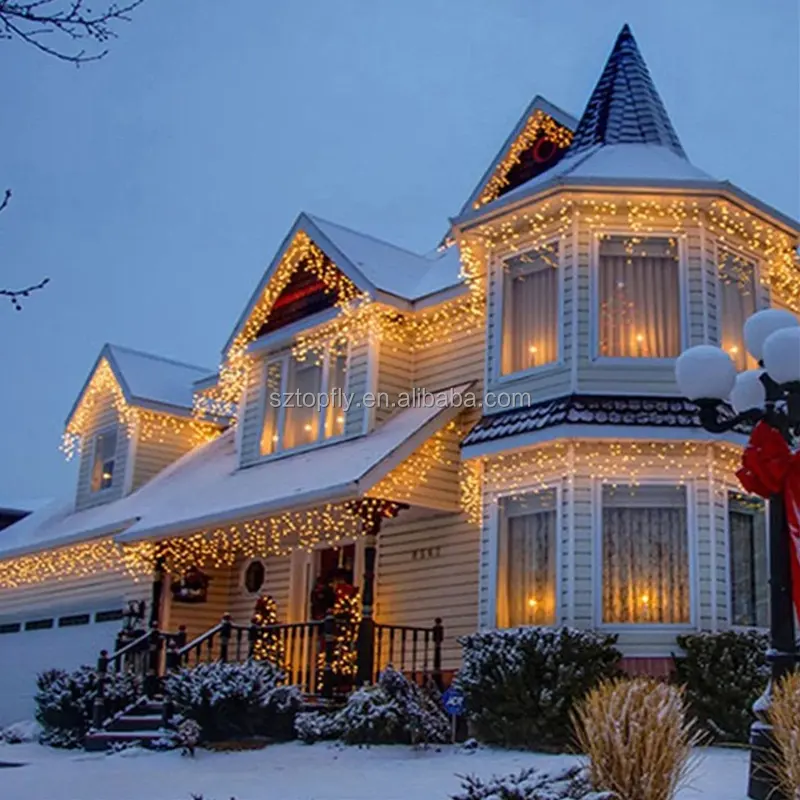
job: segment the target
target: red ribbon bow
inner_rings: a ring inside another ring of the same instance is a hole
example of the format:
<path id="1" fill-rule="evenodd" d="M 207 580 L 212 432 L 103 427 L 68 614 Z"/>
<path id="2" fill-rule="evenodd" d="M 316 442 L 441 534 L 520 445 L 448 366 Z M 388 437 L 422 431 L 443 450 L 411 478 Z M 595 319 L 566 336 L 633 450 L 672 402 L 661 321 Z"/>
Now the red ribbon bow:
<path id="1" fill-rule="evenodd" d="M 736 473 L 744 490 L 766 499 L 778 493 L 783 492 L 786 521 L 791 544 L 792 595 L 796 614 L 800 619 L 800 453 L 793 453 L 779 431 L 762 421 L 754 427 L 742 459 L 742 466 Z"/>

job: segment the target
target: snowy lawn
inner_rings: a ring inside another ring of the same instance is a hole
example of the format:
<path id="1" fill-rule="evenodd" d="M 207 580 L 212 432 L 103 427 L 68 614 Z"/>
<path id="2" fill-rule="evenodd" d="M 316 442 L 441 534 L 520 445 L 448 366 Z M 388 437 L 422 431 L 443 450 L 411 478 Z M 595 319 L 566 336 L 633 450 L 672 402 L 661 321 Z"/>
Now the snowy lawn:
<path id="1" fill-rule="evenodd" d="M 482 777 L 519 771 L 523 767 L 535 766 L 545 769 L 569 763 L 572 757 L 483 749 L 468 753 L 449 746 L 425 751 L 403 746 L 385 746 L 366 749 L 318 744 L 288 743 L 248 752 L 218 753 L 199 750 L 195 758 L 183 757 L 177 752 L 157 753 L 135 749 L 111 755 L 61 751 L 33 744 L 0 745 L 0 762 L 26 762 L 25 767 L 0 769 L 0 797 L 6 800 L 191 800 L 192 793 L 204 796 L 205 800 L 340 800 L 446 800 L 461 786 L 456 774 L 476 773 Z M 690 787 L 681 792 L 678 800 L 746 800 L 747 751 L 709 747 Z"/>

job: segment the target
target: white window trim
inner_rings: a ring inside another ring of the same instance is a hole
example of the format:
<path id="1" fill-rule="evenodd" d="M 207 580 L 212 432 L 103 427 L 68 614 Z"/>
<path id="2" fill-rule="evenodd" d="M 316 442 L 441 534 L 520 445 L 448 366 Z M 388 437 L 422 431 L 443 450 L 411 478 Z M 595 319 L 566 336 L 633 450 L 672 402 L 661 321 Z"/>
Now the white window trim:
<path id="1" fill-rule="evenodd" d="M 268 398 L 267 378 L 269 365 L 282 362 L 280 391 L 282 398 L 287 391 L 290 363 L 293 358 L 291 350 L 266 356 L 262 361 L 258 408 L 258 431 L 256 449 L 258 455 L 254 463 L 261 463 L 317 449 L 357 437 L 362 433 L 346 435 L 347 419 L 346 415 L 342 435 L 326 438 L 320 437 L 317 441 L 288 449 L 282 449 L 286 408 L 283 403 L 279 406 L 276 421 L 276 429 L 279 436 L 275 452 L 268 454 L 261 454 L 261 441 Z M 324 395 L 328 390 L 330 354 L 327 350 L 322 361 L 322 378 L 320 394 Z M 351 343 L 348 343 L 346 352 L 344 354 L 346 360 L 345 373 L 344 395 L 348 394 L 350 383 Z M 319 409 L 320 432 L 324 432 L 324 417 L 326 409 Z"/>
<path id="2" fill-rule="evenodd" d="M 722 329 L 720 316 L 721 306 L 721 291 L 722 283 L 719 270 L 721 252 L 728 252 L 753 264 L 753 275 L 756 294 L 755 311 L 762 310 L 771 306 L 771 291 L 769 287 L 762 285 L 761 280 L 762 274 L 761 259 L 755 255 L 740 247 L 721 242 L 716 237 L 713 243 L 714 266 L 715 274 L 714 289 L 717 314 L 714 340 L 710 343 L 722 347 Z M 742 346 L 744 344 L 742 336 Z"/>
<path id="3" fill-rule="evenodd" d="M 489 377 L 491 385 L 502 385 L 532 377 L 544 376 L 565 367 L 565 279 L 564 246 L 559 236 L 553 236 L 543 242 L 542 248 L 556 243 L 558 250 L 558 275 L 557 280 L 558 314 L 557 355 L 556 360 L 534 367 L 506 374 L 502 374 L 502 352 L 503 352 L 505 289 L 507 275 L 506 262 L 509 258 L 537 252 L 535 246 L 523 247 L 518 250 L 510 251 L 499 256 L 493 267 L 494 280 L 493 282 L 494 304 L 496 311 L 490 346 L 492 350 L 492 368 Z"/>
<path id="4" fill-rule="evenodd" d="M 593 236 L 590 251 L 590 307 L 589 322 L 590 344 L 590 363 L 605 366 L 622 366 L 637 367 L 642 366 L 671 367 L 677 357 L 604 356 L 599 353 L 599 287 L 598 283 L 599 267 L 599 254 L 601 238 L 595 233 Z M 603 237 L 635 237 L 655 239 L 676 239 L 678 252 L 679 305 L 680 315 L 679 329 L 680 337 L 679 354 L 689 346 L 688 275 L 686 236 L 656 229 L 645 233 L 619 229 L 603 231 Z"/>
<path id="5" fill-rule="evenodd" d="M 102 496 L 118 486 L 118 481 L 120 477 L 118 473 L 118 457 L 120 442 L 120 434 L 118 425 L 110 425 L 94 432 L 92 439 L 92 453 L 89 465 L 88 496 L 91 498 Z M 113 468 L 111 481 L 108 486 L 99 488 L 95 491 L 92 487 L 92 480 L 97 454 L 97 447 L 100 436 L 115 433 L 115 445 L 113 459 L 114 464 Z"/>
<path id="6" fill-rule="evenodd" d="M 697 488 L 697 480 L 688 480 L 684 483 L 686 502 L 687 543 L 689 559 L 690 620 L 686 623 L 605 623 L 602 617 L 602 583 L 603 579 L 602 560 L 602 505 L 603 487 L 611 485 L 630 486 L 630 476 L 607 476 L 593 479 L 592 496 L 593 559 L 592 577 L 594 586 L 592 594 L 593 616 L 594 627 L 598 630 L 621 633 L 639 631 L 644 633 L 669 632 L 689 632 L 697 629 L 698 621 L 698 567 Z M 680 487 L 673 477 L 645 477 L 637 483 L 636 487 L 659 486 Z"/>
<path id="7" fill-rule="evenodd" d="M 543 492 L 555 491 L 556 530 L 555 553 L 555 575 L 554 586 L 555 590 L 554 619 L 553 625 L 523 626 L 528 627 L 555 628 L 565 624 L 562 614 L 564 610 L 562 598 L 563 558 L 562 550 L 564 541 L 563 518 L 563 480 L 554 479 L 543 483 L 535 489 L 531 488 L 508 490 L 492 493 L 491 505 L 488 518 L 489 529 L 488 534 L 489 556 L 487 565 L 489 571 L 487 583 L 489 594 L 488 598 L 487 621 L 490 629 L 503 630 L 498 627 L 497 610 L 497 594 L 500 582 L 499 569 L 500 561 L 499 557 L 501 538 L 507 532 L 507 517 L 501 510 L 502 501 L 509 499 L 521 499 L 527 497 L 535 497 Z"/>
<path id="8" fill-rule="evenodd" d="M 770 626 L 746 626 L 733 624 L 733 604 L 730 562 L 731 557 L 730 534 L 730 519 L 729 514 L 730 494 L 735 493 L 748 497 L 746 493 L 732 485 L 725 485 L 724 490 L 724 506 L 725 578 L 727 621 L 729 629 L 736 631 L 747 631 L 768 632 Z M 766 549 L 767 563 L 769 563 L 770 547 L 770 525 L 769 500 L 760 499 L 764 502 Z"/>

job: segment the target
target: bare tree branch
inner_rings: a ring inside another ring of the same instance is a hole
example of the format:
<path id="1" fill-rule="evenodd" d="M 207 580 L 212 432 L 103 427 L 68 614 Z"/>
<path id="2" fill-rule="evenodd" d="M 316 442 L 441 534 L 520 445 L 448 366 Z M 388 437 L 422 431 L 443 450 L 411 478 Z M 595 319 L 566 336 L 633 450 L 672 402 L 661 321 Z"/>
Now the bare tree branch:
<path id="1" fill-rule="evenodd" d="M 8 289 L 0 289 L 0 297 L 7 297 L 17 311 L 22 310 L 21 299 L 29 297 L 31 293 L 43 289 L 50 281 L 49 277 L 45 277 L 39 283 L 33 284 L 23 288 L 14 290 Z M 11 190 L 6 189 L 2 200 L 0 202 L 0 213 L 7 208 L 12 195 Z"/>
<path id="2" fill-rule="evenodd" d="M 77 65 L 103 58 L 108 51 L 101 46 L 117 36 L 114 27 L 115 23 L 130 21 L 130 13 L 145 0 L 123 0 L 122 5 L 106 0 L 97 0 L 105 3 L 102 10 L 97 12 L 87 6 L 85 0 L 0 0 L 0 37 L 21 40 L 48 55 Z M 102 48 L 91 52 L 81 46 L 85 42 L 91 42 L 94 48 L 99 44 Z M 50 41 L 42 41 L 51 36 Z"/>

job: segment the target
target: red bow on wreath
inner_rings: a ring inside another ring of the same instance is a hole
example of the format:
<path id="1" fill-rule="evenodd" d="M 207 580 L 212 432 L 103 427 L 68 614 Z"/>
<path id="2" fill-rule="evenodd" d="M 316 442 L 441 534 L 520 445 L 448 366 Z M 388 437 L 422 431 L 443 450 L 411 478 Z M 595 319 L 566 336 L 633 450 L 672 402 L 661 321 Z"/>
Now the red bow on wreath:
<path id="1" fill-rule="evenodd" d="M 795 613 L 800 619 L 800 453 L 793 453 L 779 431 L 762 421 L 755 426 L 742 459 L 742 466 L 736 474 L 745 490 L 767 499 L 779 492 L 783 492 L 785 512 L 791 547 L 791 570 Z"/>

